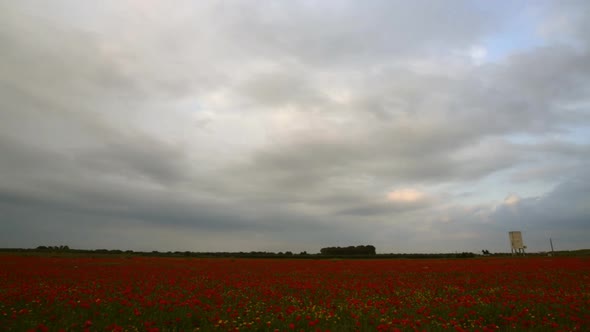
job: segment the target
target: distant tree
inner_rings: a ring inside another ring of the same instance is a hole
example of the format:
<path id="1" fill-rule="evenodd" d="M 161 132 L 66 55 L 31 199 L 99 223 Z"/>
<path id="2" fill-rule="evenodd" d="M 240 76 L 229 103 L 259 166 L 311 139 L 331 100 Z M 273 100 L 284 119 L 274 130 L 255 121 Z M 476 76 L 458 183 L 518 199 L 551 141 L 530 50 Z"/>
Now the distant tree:
<path id="1" fill-rule="evenodd" d="M 321 254 L 326 255 L 376 255 L 376 248 L 371 245 L 359 245 L 361 246 L 337 247 L 332 247 L 322 248 L 320 251 Z"/>

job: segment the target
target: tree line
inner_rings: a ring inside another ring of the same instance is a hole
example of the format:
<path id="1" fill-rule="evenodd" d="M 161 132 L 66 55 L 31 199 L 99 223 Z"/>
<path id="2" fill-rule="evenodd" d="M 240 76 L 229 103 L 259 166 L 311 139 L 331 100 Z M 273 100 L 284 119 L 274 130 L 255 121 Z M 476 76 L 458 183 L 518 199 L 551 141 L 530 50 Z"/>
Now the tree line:
<path id="1" fill-rule="evenodd" d="M 336 247 L 330 247 L 322 248 L 319 252 L 323 255 L 335 255 L 339 256 L 360 255 L 364 255 L 368 256 L 372 255 L 376 255 L 376 248 L 371 245 L 358 245 L 360 246 Z"/>
<path id="2" fill-rule="evenodd" d="M 28 255 L 45 254 L 102 256 L 107 255 L 116 255 L 129 257 L 136 256 L 163 257 L 185 257 L 208 258 L 250 258 L 303 259 L 324 259 L 343 258 L 366 259 L 392 259 L 396 258 L 409 259 L 438 258 L 470 258 L 478 256 L 472 252 L 450 253 L 383 253 L 377 254 L 375 246 L 367 245 L 343 247 L 330 247 L 322 248 L 319 253 L 308 253 L 304 251 L 296 253 L 290 251 L 280 252 L 255 251 L 243 252 L 203 252 L 181 251 L 142 251 L 111 249 L 75 249 L 65 245 L 58 246 L 39 246 L 35 248 L 0 248 L 0 252 L 11 253 L 20 253 Z M 494 255 L 500 256 L 503 254 L 499 253 Z"/>

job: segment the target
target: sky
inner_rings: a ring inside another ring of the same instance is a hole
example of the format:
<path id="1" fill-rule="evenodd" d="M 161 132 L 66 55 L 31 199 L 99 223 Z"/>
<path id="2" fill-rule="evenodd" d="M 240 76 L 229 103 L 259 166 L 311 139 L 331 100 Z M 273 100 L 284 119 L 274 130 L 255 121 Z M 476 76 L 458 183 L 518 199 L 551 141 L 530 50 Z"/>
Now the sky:
<path id="1" fill-rule="evenodd" d="M 149 0 L 85 1 L 0 1 L 0 247 L 34 247 L 42 245 L 68 245 L 72 248 L 177 251 L 305 251 L 313 253 L 326 246 L 375 245 L 379 253 L 510 251 L 508 231 L 522 231 L 527 251 L 549 251 L 549 237 L 558 251 L 590 247 L 590 1 L 327 1 L 153 1 Z"/>

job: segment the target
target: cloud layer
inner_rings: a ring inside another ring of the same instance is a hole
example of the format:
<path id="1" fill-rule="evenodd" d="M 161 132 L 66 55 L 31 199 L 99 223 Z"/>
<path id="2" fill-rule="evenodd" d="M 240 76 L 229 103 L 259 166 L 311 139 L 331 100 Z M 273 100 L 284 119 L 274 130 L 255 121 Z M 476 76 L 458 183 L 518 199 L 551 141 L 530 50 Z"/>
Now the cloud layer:
<path id="1" fill-rule="evenodd" d="M 59 1 L 48 4 L 25 1 L 0 4 L 0 176 L 0 247 L 22 247 L 66 243 L 72 247 L 159 250 L 268 250 L 317 251 L 323 246 L 373 244 L 382 252 L 407 252 L 509 250 L 507 231 L 522 230 L 530 250 L 547 250 L 545 243 L 550 236 L 565 249 L 589 247 L 590 231 L 590 145 L 590 34 L 585 1 L 527 3 L 456 1 L 452 5 L 436 2 L 358 1 L 208 2 L 109 1 L 98 4 Z"/>

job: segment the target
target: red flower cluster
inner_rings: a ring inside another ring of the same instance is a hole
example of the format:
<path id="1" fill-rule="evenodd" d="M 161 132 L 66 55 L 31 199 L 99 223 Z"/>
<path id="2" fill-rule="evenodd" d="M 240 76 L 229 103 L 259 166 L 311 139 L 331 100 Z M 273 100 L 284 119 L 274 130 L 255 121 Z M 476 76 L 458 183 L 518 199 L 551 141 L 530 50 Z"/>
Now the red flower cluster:
<path id="1" fill-rule="evenodd" d="M 535 330 L 581 331 L 590 329 L 590 260 L 586 258 L 490 258 L 435 260 L 290 260 L 250 259 L 100 258 L 32 257 L 0 256 L 0 325 L 3 331 L 184 331 L 419 331 L 442 330 L 460 331 Z"/>

